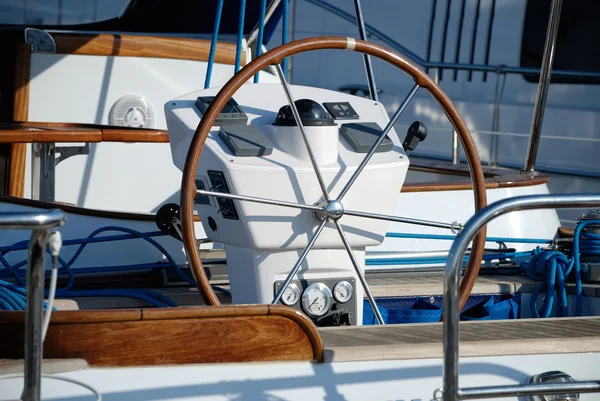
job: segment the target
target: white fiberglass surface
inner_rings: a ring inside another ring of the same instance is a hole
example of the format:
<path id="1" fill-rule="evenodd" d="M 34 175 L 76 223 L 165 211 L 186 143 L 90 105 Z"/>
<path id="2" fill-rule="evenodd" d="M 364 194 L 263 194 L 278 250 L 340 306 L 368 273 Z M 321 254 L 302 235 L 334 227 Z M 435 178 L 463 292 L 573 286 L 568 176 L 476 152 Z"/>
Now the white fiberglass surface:
<path id="1" fill-rule="evenodd" d="M 104 401 L 179 400 L 216 400 L 315 401 L 414 400 L 427 401 L 431 400 L 435 389 L 442 386 L 442 363 L 440 358 L 421 360 L 351 362 L 315 364 L 306 362 L 215 364 L 164 367 L 91 369 L 59 374 L 82 381 L 98 390 L 102 395 Z M 462 358 L 460 366 L 460 386 L 467 387 L 494 385 L 523 384 L 533 375 L 552 370 L 562 370 L 577 380 L 597 380 L 599 373 L 594 367 L 600 362 L 600 355 L 594 353 L 558 354 Z M 42 400 L 58 400 L 69 401 L 92 400 L 92 396 L 88 391 L 66 383 L 44 380 L 42 387 Z M 15 379 L 1 383 L 0 401 L 17 400 L 22 391 L 22 380 Z M 587 401 L 597 399 L 598 394 L 582 394 L 580 400 Z"/>

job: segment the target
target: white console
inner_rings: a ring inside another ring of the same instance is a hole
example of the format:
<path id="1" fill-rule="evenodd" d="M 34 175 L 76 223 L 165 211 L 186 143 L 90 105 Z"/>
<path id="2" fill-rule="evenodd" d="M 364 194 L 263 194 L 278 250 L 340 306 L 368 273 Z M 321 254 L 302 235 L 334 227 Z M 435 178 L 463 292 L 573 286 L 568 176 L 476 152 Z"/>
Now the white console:
<path id="1" fill-rule="evenodd" d="M 283 107 L 289 105 L 282 86 L 277 84 L 245 84 L 238 90 L 211 131 L 200 159 L 196 180 L 199 189 L 312 205 L 325 201 L 300 131 Z M 320 223 L 313 211 L 198 195 L 195 206 L 209 239 L 225 244 L 232 294 L 234 303 L 270 303 Z M 291 85 L 292 93 L 301 110 L 307 135 L 331 199 L 335 200 L 389 120 L 382 105 L 371 100 L 329 90 Z M 363 290 L 334 224 L 330 222 L 326 226 L 296 276 L 284 302 L 294 301 L 299 290 L 299 299 L 291 305 L 302 310 L 319 323 L 337 310 L 350 314 L 350 322 L 360 324 L 362 320 Z M 409 165 L 409 161 L 393 128 L 342 201 L 344 209 L 383 214 L 392 214 Z M 178 168 L 183 169 L 189 145 L 206 107 L 219 88 L 212 88 L 186 95 L 166 103 L 165 110 L 173 159 Z M 383 241 L 389 222 L 345 215 L 339 220 L 363 270 L 365 247 L 378 245 Z M 329 308 L 324 315 L 314 305 Z M 306 303 L 306 297 L 315 299 L 312 306 Z M 342 280 L 348 283 L 339 285 L 333 295 L 335 285 Z"/>

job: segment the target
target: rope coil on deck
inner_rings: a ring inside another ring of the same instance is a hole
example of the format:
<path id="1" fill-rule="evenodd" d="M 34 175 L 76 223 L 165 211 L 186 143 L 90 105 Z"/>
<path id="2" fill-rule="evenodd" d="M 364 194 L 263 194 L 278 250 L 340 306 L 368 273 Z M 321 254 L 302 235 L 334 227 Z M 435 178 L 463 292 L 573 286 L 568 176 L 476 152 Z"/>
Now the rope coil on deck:
<path id="1" fill-rule="evenodd" d="M 530 261 L 521 263 L 521 268 L 524 274 L 537 281 L 545 281 L 536 287 L 532 295 L 530 303 L 531 314 L 535 317 L 550 317 L 554 304 L 557 291 L 559 296 L 557 308 L 557 315 L 565 317 L 569 316 L 569 310 L 567 293 L 565 283 L 569 275 L 573 272 L 575 284 L 576 302 L 575 315 L 581 317 L 583 298 L 581 255 L 592 256 L 600 256 L 600 234 L 582 231 L 587 225 L 600 225 L 600 220 L 586 220 L 581 222 L 576 226 L 573 238 L 573 248 L 570 260 L 564 253 L 555 250 L 542 252 L 538 247 L 535 255 Z M 537 309 L 537 298 L 546 289 L 546 296 L 540 310 Z"/>

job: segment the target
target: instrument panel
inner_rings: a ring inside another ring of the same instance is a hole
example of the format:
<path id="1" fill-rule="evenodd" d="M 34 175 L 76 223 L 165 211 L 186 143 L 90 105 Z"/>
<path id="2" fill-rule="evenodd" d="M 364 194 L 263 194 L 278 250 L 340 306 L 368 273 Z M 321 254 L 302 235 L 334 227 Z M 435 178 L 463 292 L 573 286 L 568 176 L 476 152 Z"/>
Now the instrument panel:
<path id="1" fill-rule="evenodd" d="M 319 327 L 351 325 L 356 325 L 356 315 L 355 299 L 356 293 L 355 289 L 356 281 L 352 276 L 344 278 L 332 278 L 317 280 L 292 280 L 283 294 L 279 303 L 301 311 L 309 317 Z M 277 294 L 284 281 L 275 281 L 275 286 L 273 296 Z"/>

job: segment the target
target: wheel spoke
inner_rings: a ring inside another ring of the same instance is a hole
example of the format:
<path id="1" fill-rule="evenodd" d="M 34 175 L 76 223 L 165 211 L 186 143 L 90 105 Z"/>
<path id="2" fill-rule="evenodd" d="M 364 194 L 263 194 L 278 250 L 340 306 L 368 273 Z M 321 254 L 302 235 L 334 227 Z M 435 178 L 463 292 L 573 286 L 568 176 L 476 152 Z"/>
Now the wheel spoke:
<path id="1" fill-rule="evenodd" d="M 272 302 L 272 304 L 277 304 L 280 300 L 283 294 L 289 285 L 291 281 L 295 276 L 301 265 L 304 261 L 307 255 L 314 245 L 314 244 L 321 233 L 327 222 L 324 218 L 304 250 L 295 265 L 286 278 L 283 284 L 280 288 Z"/>
<path id="2" fill-rule="evenodd" d="M 257 203 L 301 209 L 315 211 L 323 211 L 323 207 L 312 205 L 303 204 L 284 201 L 278 200 L 274 200 L 263 198 L 241 195 L 237 195 L 228 193 L 218 192 L 203 190 L 196 190 L 196 193 L 202 195 L 235 200 L 247 201 Z"/>
<path id="3" fill-rule="evenodd" d="M 276 68 L 283 87 L 291 109 L 295 120 L 300 130 L 309 155 L 310 160 L 312 164 L 324 197 L 328 201 L 330 200 L 329 195 L 324 182 L 313 152 L 299 114 L 290 88 L 286 80 L 281 66 L 277 63 Z"/>
<path id="4" fill-rule="evenodd" d="M 455 233 L 457 233 L 461 231 L 463 227 L 460 223 L 456 222 L 450 223 L 444 223 L 432 221 L 409 218 L 403 217 L 384 215 L 374 213 L 366 212 L 362 212 L 350 210 L 344 210 L 344 215 L 366 218 L 381 220 L 386 220 L 386 221 L 403 223 L 441 228 L 448 229 Z"/>
<path id="5" fill-rule="evenodd" d="M 342 228 L 338 220 L 334 221 L 345 248 L 349 256 L 357 274 L 362 284 L 364 290 L 368 298 L 375 315 L 380 325 L 384 325 L 385 324 L 368 285 L 352 249 Z"/>
<path id="6" fill-rule="evenodd" d="M 363 170 L 373 155 L 380 144 L 385 138 L 416 93 L 419 88 L 419 84 L 415 84 L 396 112 L 392 117 L 361 163 L 337 198 L 338 201 L 341 201 Z"/>

